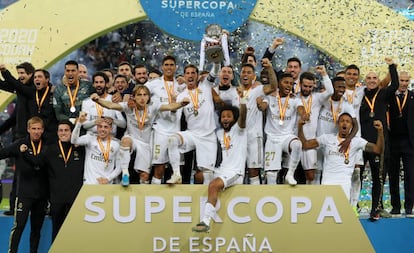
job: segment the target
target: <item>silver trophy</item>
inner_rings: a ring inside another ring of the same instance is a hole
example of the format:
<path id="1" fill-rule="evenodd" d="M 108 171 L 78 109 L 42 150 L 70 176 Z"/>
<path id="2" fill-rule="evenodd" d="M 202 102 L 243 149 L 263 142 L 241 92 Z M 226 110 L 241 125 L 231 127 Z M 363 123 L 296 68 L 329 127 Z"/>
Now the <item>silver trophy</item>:
<path id="1" fill-rule="evenodd" d="M 207 61 L 216 63 L 221 62 L 224 60 L 224 56 L 223 51 L 221 38 L 222 36 L 222 29 L 220 25 L 216 24 L 212 24 L 207 26 L 205 30 L 205 34 L 206 36 L 204 38 L 206 42 L 205 45 L 205 52 Z"/>

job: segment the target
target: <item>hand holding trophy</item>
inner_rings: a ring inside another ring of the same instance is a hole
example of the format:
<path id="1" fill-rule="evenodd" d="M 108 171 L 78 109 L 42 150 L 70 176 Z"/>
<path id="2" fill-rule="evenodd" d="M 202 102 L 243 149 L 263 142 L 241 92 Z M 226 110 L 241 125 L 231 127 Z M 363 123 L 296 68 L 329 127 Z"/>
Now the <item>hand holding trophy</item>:
<path id="1" fill-rule="evenodd" d="M 205 28 L 205 33 L 201 42 L 200 53 L 200 61 L 199 70 L 204 70 L 204 64 L 206 57 L 208 62 L 219 63 L 224 61 L 224 65 L 226 66 L 230 65 L 230 62 L 228 46 L 228 35 L 229 35 L 228 31 L 224 30 L 220 25 L 216 24 L 210 24 Z"/>

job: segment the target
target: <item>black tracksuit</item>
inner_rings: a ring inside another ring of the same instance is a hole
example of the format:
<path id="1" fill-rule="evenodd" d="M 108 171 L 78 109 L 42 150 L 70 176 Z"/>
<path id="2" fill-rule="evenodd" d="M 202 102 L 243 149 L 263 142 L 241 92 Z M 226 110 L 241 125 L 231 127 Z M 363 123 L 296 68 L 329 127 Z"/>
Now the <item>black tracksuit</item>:
<path id="1" fill-rule="evenodd" d="M 47 158 L 50 189 L 51 214 L 52 218 L 52 240 L 54 240 L 70 209 L 79 191 L 83 184 L 83 178 L 85 151 L 83 146 L 76 147 L 69 142 L 62 142 L 62 146 L 64 154 L 63 156 L 62 154 L 57 140 L 56 142 L 48 146 L 47 147 Z M 66 164 L 63 157 L 67 156 L 71 147 L 72 149 L 70 156 Z"/>
<path id="2" fill-rule="evenodd" d="M 391 99 L 389 111 L 390 117 L 390 131 L 391 163 L 389 174 L 391 200 L 391 204 L 394 211 L 400 212 L 401 206 L 399 187 L 400 167 L 400 162 L 402 159 L 404 174 L 404 182 L 405 198 L 404 207 L 407 213 L 411 215 L 414 203 L 414 130 L 413 132 L 414 124 L 414 92 L 407 90 L 408 93 L 406 103 L 400 116 L 400 114 L 397 103 L 398 95 Z M 401 105 L 404 99 L 401 98 Z"/>
<path id="3" fill-rule="evenodd" d="M 0 83 L 0 89 L 12 92 L 16 91 L 17 99 L 16 106 L 15 111 L 16 109 L 16 130 L 15 128 L 16 135 L 16 139 L 25 137 L 27 134 L 27 122 L 30 117 L 28 105 L 28 99 L 21 94 L 22 93 L 14 88 L 18 85 L 24 85 L 34 90 L 35 88 L 33 81 L 33 76 L 27 84 L 24 84 L 14 78 L 8 70 L 0 72 L 4 78 L 5 82 Z"/>
<path id="4" fill-rule="evenodd" d="M 17 185 L 17 194 L 15 212 L 15 221 L 11 231 L 10 239 L 9 252 L 14 253 L 18 251 L 18 245 L 30 213 L 31 228 L 30 241 L 30 252 L 37 252 L 40 239 L 40 232 L 43 224 L 49 191 L 47 172 L 47 168 L 45 165 L 44 150 L 43 146 L 39 153 L 35 156 L 29 137 L 18 140 L 11 145 L 5 148 L 0 150 L 0 159 L 11 157 L 15 157 Z M 24 144 L 29 148 L 24 152 L 20 152 L 20 145 Z M 37 150 L 39 143 L 34 143 Z"/>
<path id="5" fill-rule="evenodd" d="M 377 88 L 372 90 L 364 89 L 365 97 L 362 101 L 360 109 L 360 114 L 361 136 L 368 141 L 376 144 L 378 132 L 373 125 L 374 120 L 379 120 L 382 122 L 384 129 L 384 136 L 385 144 L 384 161 L 386 161 L 389 156 L 389 141 L 387 127 L 386 112 L 388 108 L 389 101 L 394 97 L 395 92 L 398 88 L 399 83 L 398 76 L 395 65 L 390 65 L 389 69 L 391 77 L 391 85 L 382 89 Z M 381 182 L 383 185 L 389 164 L 387 161 L 383 166 L 382 175 L 382 180 L 380 180 L 380 166 L 381 156 L 368 152 L 364 152 L 364 163 L 369 160 L 372 178 L 372 204 L 371 213 L 373 213 L 379 208 L 381 208 L 381 192 L 382 187 Z M 377 93 L 374 105 L 374 111 L 375 115 L 371 118 L 370 114 L 371 110 L 366 99 L 371 103 L 373 103 L 373 99 Z M 361 171 L 361 178 L 363 173 Z"/>

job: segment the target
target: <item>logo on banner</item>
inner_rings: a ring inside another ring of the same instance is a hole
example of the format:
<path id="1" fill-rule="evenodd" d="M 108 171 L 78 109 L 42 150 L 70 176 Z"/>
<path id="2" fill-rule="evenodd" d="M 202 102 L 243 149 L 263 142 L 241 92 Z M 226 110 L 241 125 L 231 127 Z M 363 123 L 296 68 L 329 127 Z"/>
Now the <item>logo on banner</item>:
<path id="1" fill-rule="evenodd" d="M 246 22 L 256 3 L 256 0 L 163 0 L 159 1 L 149 0 L 141 0 L 140 2 L 148 17 L 158 26 L 166 32 L 183 39 L 196 41 L 201 40 L 206 28 L 209 24 L 219 24 L 222 28 L 232 32 Z"/>

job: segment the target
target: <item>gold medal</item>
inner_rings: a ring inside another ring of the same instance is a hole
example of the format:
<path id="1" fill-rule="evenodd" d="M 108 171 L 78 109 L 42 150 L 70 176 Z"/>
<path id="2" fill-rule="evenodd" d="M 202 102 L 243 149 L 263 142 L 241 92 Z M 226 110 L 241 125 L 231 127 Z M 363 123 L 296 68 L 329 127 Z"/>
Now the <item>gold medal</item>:
<path id="1" fill-rule="evenodd" d="M 403 110 L 405 106 L 407 99 L 408 92 L 406 92 L 404 96 L 403 100 L 401 103 L 399 96 L 396 96 L 396 100 L 397 104 L 400 114 L 399 118 L 400 116 L 401 118 L 403 114 Z"/>
<path id="2" fill-rule="evenodd" d="M 339 101 L 339 102 L 338 106 L 336 110 L 334 110 L 334 106 L 333 102 L 331 98 L 329 98 L 331 110 L 332 115 L 333 119 L 333 122 L 336 123 L 340 112 L 341 111 L 342 97 L 341 97 Z"/>
<path id="3" fill-rule="evenodd" d="M 198 107 L 199 109 L 198 100 L 198 88 L 195 88 L 195 94 L 193 94 L 191 90 L 188 90 L 188 92 L 190 96 L 191 100 L 193 104 L 194 112 L 194 116 L 197 116 L 198 114 Z"/>
<path id="4" fill-rule="evenodd" d="M 369 117 L 372 118 L 375 116 L 374 110 L 375 106 L 375 102 L 378 94 L 379 93 L 379 89 L 378 89 L 371 102 L 370 100 L 366 95 L 364 98 L 365 100 L 370 109 Z"/>
<path id="5" fill-rule="evenodd" d="M 38 106 L 38 114 L 39 112 L 40 114 L 41 108 L 49 92 L 50 86 L 47 86 L 45 91 L 41 99 L 39 99 L 39 95 L 37 90 L 36 93 L 36 102 Z"/>
<path id="6" fill-rule="evenodd" d="M 79 82 L 77 82 L 76 87 L 73 94 L 72 93 L 72 92 L 69 86 L 67 86 L 67 90 L 70 102 L 71 107 L 70 108 L 70 112 L 75 113 L 73 112 L 77 112 L 76 111 L 75 105 L 78 92 L 79 88 Z"/>
<path id="7" fill-rule="evenodd" d="M 277 93 L 277 97 L 279 110 L 280 114 L 279 119 L 279 124 L 281 127 L 284 123 L 284 120 L 287 108 L 288 108 L 288 103 L 290 96 L 288 95 L 285 100 L 285 102 L 282 107 L 282 105 L 281 98 L 279 94 L 280 93 Z"/>

